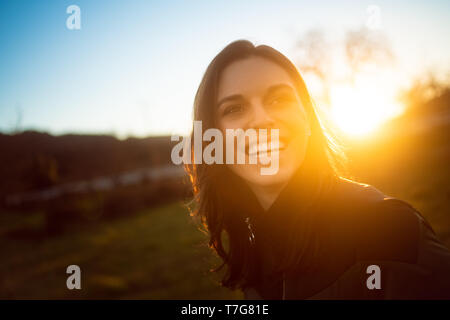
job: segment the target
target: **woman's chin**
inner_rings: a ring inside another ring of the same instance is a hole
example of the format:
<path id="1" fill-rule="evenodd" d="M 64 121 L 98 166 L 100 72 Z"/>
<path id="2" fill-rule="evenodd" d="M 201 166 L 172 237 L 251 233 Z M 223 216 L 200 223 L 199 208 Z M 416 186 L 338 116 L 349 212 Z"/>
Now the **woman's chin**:
<path id="1" fill-rule="evenodd" d="M 239 174 L 246 182 L 251 184 L 255 186 L 262 187 L 267 187 L 283 185 L 287 183 L 293 175 L 295 170 L 290 168 L 282 167 L 278 168 L 278 170 L 272 174 L 262 174 L 261 170 L 262 166 L 255 166 L 259 169 L 253 168 L 248 170 L 244 170 Z"/>

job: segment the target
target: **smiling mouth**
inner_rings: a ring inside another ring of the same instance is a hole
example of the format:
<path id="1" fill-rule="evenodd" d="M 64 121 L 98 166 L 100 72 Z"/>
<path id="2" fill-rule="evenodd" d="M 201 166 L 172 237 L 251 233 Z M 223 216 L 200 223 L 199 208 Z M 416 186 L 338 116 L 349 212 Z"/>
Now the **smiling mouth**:
<path id="1" fill-rule="evenodd" d="M 282 151 L 286 149 L 288 145 L 288 143 L 287 139 L 281 138 L 280 139 L 278 143 L 278 147 L 274 142 L 260 143 L 255 143 L 250 145 L 246 145 L 245 151 L 247 155 L 251 156 L 255 156 L 263 154 L 265 154 L 277 151 Z"/>

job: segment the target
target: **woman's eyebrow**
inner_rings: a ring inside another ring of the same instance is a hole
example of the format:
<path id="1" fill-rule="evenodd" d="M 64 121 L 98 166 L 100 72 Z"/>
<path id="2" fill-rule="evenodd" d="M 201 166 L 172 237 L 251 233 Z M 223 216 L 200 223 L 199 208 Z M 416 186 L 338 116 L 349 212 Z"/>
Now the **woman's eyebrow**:
<path id="1" fill-rule="evenodd" d="M 265 95 L 266 97 L 275 92 L 282 89 L 286 90 L 286 89 L 292 92 L 295 90 L 289 85 L 287 84 L 277 84 L 269 87 L 266 91 Z M 217 103 L 217 107 L 219 107 L 224 103 L 231 100 L 237 100 L 244 99 L 243 95 L 239 94 L 233 94 L 222 99 Z"/>
<path id="2" fill-rule="evenodd" d="M 295 90 L 289 85 L 285 84 L 275 84 L 277 85 L 270 86 L 266 91 L 265 96 L 268 96 L 273 93 L 279 90 L 283 90 L 282 89 L 286 90 L 286 89 L 292 92 Z"/>
<path id="3" fill-rule="evenodd" d="M 240 94 L 235 94 L 228 96 L 222 99 L 217 103 L 217 107 L 219 107 L 224 103 L 231 100 L 236 100 L 243 99 L 243 96 Z"/>

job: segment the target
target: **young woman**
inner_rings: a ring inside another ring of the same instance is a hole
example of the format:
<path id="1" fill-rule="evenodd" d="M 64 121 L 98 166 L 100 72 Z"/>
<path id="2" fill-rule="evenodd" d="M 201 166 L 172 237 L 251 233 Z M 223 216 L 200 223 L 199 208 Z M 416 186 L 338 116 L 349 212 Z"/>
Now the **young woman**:
<path id="1" fill-rule="evenodd" d="M 208 66 L 197 92 L 194 105 L 194 120 L 202 122 L 203 130 L 216 127 L 225 135 L 226 129 L 279 129 L 279 147 L 267 150 L 279 154 L 279 170 L 273 175 L 262 175 L 260 169 L 266 164 L 195 164 L 188 166 L 197 205 L 194 213 L 206 227 L 210 237 L 209 244 L 223 260 L 227 272 L 221 284 L 232 289 L 241 288 L 248 299 L 365 299 L 450 298 L 450 253 L 436 238 L 430 226 L 415 209 L 405 202 L 385 195 L 373 187 L 342 178 L 338 174 L 340 154 L 323 130 L 304 82 L 295 66 L 282 54 L 269 46 L 255 46 L 248 41 L 240 40 L 230 44 L 219 53 Z M 260 148 L 246 141 L 245 151 L 247 158 L 250 148 Z"/>

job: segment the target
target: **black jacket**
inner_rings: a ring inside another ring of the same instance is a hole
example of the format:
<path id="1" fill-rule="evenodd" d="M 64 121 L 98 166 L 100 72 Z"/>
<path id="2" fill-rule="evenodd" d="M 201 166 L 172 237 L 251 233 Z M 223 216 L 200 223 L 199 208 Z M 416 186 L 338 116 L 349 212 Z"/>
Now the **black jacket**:
<path id="1" fill-rule="evenodd" d="M 244 289 L 246 299 L 439 299 L 450 299 L 450 252 L 436 237 L 431 227 L 416 209 L 404 201 L 386 196 L 372 186 L 341 178 L 334 180 L 325 199 L 312 199 L 313 195 L 302 181 L 302 177 L 297 174 L 280 195 L 276 201 L 268 211 L 263 211 L 253 196 L 248 195 L 247 209 L 250 213 L 250 225 L 256 236 L 256 248 L 260 262 L 260 281 L 251 287 Z M 311 242 L 313 267 L 309 269 L 295 269 L 279 272 L 276 267 L 283 257 L 288 227 L 297 227 L 305 223 L 318 241 Z M 380 271 L 381 288 L 368 289 L 367 282 L 373 271 L 367 273 L 370 265 L 378 266 Z M 308 216 L 307 203 L 312 201 L 321 204 L 320 209 L 315 211 L 314 224 L 303 217 Z M 293 216 L 301 218 L 300 223 L 290 220 Z"/>

